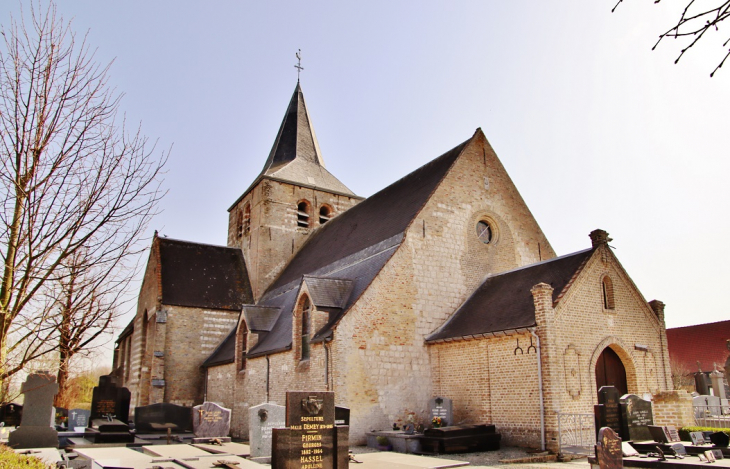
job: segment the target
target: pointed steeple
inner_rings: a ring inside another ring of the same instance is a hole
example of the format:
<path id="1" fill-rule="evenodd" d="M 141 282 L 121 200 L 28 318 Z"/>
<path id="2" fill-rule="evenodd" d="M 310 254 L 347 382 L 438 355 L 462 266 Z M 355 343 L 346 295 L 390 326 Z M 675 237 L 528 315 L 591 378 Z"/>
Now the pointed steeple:
<path id="1" fill-rule="evenodd" d="M 296 87 L 279 130 L 278 134 L 262 172 L 268 174 L 283 164 L 287 164 L 299 158 L 321 166 L 325 166 L 304 99 L 300 85 L 298 81 Z"/>
<path id="2" fill-rule="evenodd" d="M 348 195 L 354 195 L 349 189 L 330 173 L 326 170 L 325 165 L 306 105 L 300 84 L 298 81 L 271 151 L 258 179 L 265 177 L 332 192 Z"/>

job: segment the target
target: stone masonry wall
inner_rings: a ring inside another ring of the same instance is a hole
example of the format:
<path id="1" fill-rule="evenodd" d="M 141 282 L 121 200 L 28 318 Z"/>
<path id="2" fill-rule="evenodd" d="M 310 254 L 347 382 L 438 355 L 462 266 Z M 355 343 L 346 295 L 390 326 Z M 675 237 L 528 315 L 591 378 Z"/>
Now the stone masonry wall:
<path id="1" fill-rule="evenodd" d="M 229 211 L 228 246 L 240 247 L 243 251 L 251 282 L 254 297 L 257 301 L 266 289 L 308 237 L 320 225 L 319 210 L 324 204 L 332 210 L 331 217 L 336 216 L 358 203 L 361 199 L 271 180 L 264 179 Z M 297 204 L 305 199 L 309 204 L 309 227 L 298 227 Z M 242 236 L 238 236 L 238 221 L 242 215 L 246 204 L 250 204 L 250 231 L 242 230 Z"/>
<path id="2" fill-rule="evenodd" d="M 695 425 L 692 396 L 684 390 L 673 390 L 669 391 L 663 391 L 656 394 L 653 399 L 653 408 L 654 424 L 660 426 L 673 425 L 677 428 Z"/>
<path id="3" fill-rule="evenodd" d="M 405 240 L 359 300 L 338 325 L 333 338 L 339 352 L 335 356 L 335 367 L 338 372 L 334 390 L 351 409 L 351 439 L 355 444 L 364 440 L 364 433 L 374 429 L 386 429 L 408 412 L 413 412 L 423 420 L 427 419 L 427 402 L 434 394 L 434 359 L 425 343 L 425 337 L 443 324 L 487 274 L 508 270 L 554 256 L 552 249 L 483 135 L 479 132 L 468 145 L 408 230 Z M 491 243 L 485 245 L 477 238 L 476 223 L 484 218 L 492 224 L 495 233 Z M 462 418 L 477 419 L 486 411 L 482 408 L 474 408 L 474 415 L 464 414 Z M 445 392 L 442 397 L 453 398 Z"/>
<path id="4" fill-rule="evenodd" d="M 202 404 L 204 375 L 200 367 L 236 324 L 240 313 L 236 311 L 209 310 L 165 305 L 167 318 L 164 355 L 165 375 L 152 378 L 165 379 L 164 401 L 185 406 Z"/>
<path id="5" fill-rule="evenodd" d="M 234 386 L 230 385 L 235 381 L 236 367 L 236 363 L 231 363 L 208 368 L 206 377 L 207 379 L 205 401 L 215 402 L 229 409 L 233 409 L 235 402 L 235 397 Z"/>

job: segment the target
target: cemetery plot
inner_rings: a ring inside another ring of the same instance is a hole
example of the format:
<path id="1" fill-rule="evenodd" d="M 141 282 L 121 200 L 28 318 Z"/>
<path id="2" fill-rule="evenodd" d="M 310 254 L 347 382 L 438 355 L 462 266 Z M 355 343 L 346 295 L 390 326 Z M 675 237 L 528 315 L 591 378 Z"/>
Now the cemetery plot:
<path id="1" fill-rule="evenodd" d="M 135 429 L 137 433 L 144 433 L 165 432 L 169 429 L 174 432 L 183 432 L 192 431 L 192 408 L 168 403 L 159 403 L 146 406 L 136 407 L 134 419 L 135 423 Z"/>

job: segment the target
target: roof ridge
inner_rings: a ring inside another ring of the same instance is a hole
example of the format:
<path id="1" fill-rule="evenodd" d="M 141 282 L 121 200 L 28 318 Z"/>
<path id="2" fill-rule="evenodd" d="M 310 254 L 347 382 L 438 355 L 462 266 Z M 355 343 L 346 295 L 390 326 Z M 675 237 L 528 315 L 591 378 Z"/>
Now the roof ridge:
<path id="1" fill-rule="evenodd" d="M 211 247 L 228 249 L 235 250 L 240 250 L 240 248 L 222 245 L 213 244 L 207 243 L 203 243 L 194 241 L 190 241 L 181 239 L 165 237 L 159 237 L 158 235 L 158 239 L 162 242 L 169 242 L 182 243 L 201 246 L 206 246 Z"/>

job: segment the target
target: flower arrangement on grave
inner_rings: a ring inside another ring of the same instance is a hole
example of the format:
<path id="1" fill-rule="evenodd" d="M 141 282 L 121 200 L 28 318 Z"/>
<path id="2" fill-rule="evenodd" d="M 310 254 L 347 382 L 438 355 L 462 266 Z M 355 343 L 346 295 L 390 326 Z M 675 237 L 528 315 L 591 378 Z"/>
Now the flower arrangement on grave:
<path id="1" fill-rule="evenodd" d="M 435 428 L 439 428 L 443 425 L 443 421 L 441 417 L 433 417 L 433 418 L 431 422 L 433 427 Z"/>

